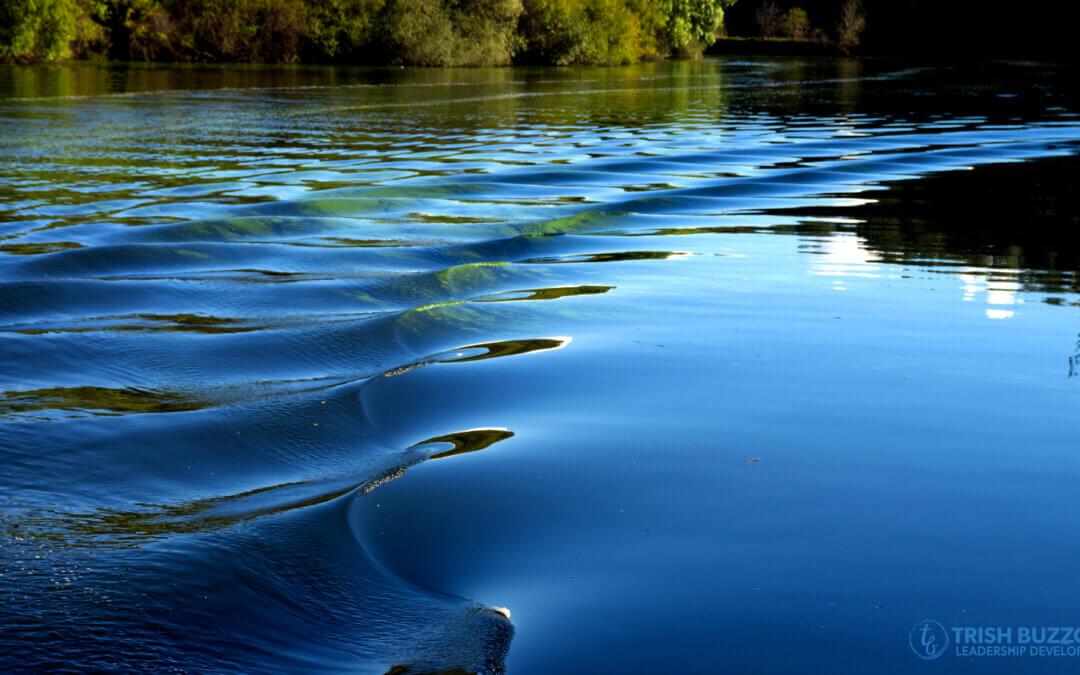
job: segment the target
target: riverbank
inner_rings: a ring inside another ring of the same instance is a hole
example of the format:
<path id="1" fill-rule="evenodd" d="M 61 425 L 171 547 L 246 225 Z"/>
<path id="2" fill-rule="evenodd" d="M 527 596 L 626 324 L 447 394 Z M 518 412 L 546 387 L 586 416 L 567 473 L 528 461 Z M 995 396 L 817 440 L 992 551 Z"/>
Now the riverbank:
<path id="1" fill-rule="evenodd" d="M 788 56 L 828 56 L 840 53 L 839 48 L 834 44 L 827 42 L 808 40 L 750 38 L 743 37 L 729 37 L 716 40 L 705 52 L 712 56 L 739 55 Z"/>

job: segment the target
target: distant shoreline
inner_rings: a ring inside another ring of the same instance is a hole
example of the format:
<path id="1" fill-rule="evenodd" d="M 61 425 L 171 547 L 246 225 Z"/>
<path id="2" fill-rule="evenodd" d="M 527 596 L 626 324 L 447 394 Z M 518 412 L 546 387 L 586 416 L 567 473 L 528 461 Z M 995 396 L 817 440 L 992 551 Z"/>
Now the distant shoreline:
<path id="1" fill-rule="evenodd" d="M 833 43 L 808 40 L 748 38 L 744 37 L 729 37 L 717 39 L 705 52 L 707 56 L 743 55 L 784 56 L 835 56 L 842 55 L 838 47 Z"/>

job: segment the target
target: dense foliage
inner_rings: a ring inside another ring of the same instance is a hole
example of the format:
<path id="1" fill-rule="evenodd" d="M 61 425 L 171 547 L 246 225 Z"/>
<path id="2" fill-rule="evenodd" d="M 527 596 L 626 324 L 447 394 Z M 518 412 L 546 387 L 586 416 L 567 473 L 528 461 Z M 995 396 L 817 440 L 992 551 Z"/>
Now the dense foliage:
<path id="1" fill-rule="evenodd" d="M 75 0 L 1 0 L 0 5 L 0 59 L 27 58 L 49 60 L 68 57 L 71 52 L 71 43 L 75 41 L 77 24 L 81 11 Z"/>
<path id="2" fill-rule="evenodd" d="M 31 61 L 93 55 L 130 60 L 295 62 L 302 61 L 335 61 L 424 65 L 498 65 L 518 61 L 558 64 L 620 64 L 645 59 L 699 54 L 722 29 L 723 11 L 736 0 L 0 0 L 0 60 Z"/>

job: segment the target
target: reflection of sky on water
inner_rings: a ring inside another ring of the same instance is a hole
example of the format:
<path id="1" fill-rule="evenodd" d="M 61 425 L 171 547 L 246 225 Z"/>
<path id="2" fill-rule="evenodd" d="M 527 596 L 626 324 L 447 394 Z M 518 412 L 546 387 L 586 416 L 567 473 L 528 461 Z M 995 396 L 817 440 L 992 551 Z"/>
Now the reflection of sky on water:
<path id="1" fill-rule="evenodd" d="M 833 277 L 833 290 L 847 290 L 847 278 L 881 278 L 898 279 L 901 275 L 882 262 L 880 253 L 868 247 L 862 237 L 849 233 L 836 233 L 820 243 L 811 260 L 810 273 L 818 276 Z M 1009 319 L 1015 316 L 1014 306 L 1025 302 L 1018 294 L 1023 288 L 1018 281 L 1001 278 L 1001 270 L 988 270 L 976 267 L 968 267 L 954 276 L 962 282 L 963 300 L 967 302 L 980 302 L 986 304 L 985 314 L 987 318 L 995 320 Z"/>
<path id="2" fill-rule="evenodd" d="M 1021 286 L 1018 282 L 1001 279 L 990 279 L 976 268 L 972 268 L 965 272 L 957 275 L 964 284 L 964 301 L 973 302 L 984 296 L 986 304 L 991 306 L 984 311 L 989 319 L 1007 319 L 1015 316 L 1015 311 L 1006 307 L 1023 303 L 1023 299 L 1017 297 L 1017 292 L 1021 290 Z"/>
<path id="3" fill-rule="evenodd" d="M 880 258 L 877 253 L 867 248 L 861 238 L 853 234 L 837 234 L 823 241 L 819 255 L 813 259 L 811 266 L 811 274 L 824 276 L 876 278 L 882 276 Z M 842 288 L 843 280 L 837 280 L 834 285 Z"/>

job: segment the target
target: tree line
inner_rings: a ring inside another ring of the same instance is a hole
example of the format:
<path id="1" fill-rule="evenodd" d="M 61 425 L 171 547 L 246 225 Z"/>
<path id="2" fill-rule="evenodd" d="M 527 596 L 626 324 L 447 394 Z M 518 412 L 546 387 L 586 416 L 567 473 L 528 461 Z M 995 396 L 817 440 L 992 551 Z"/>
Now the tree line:
<path id="1" fill-rule="evenodd" d="M 0 61 L 31 62 L 78 58 L 152 61 L 332 62 L 436 66 L 501 65 L 512 63 L 575 64 L 623 64 L 643 60 L 700 54 L 722 29 L 724 10 L 736 0 L 0 0 Z"/>
<path id="2" fill-rule="evenodd" d="M 865 55 L 898 56 L 911 60 L 930 59 L 937 62 L 1002 57 L 1064 61 L 1080 60 L 1072 35 L 1074 23 L 1068 19 L 1067 4 L 1051 0 L 1034 0 L 1026 4 L 992 8 L 981 0 L 741 0 L 725 14 L 725 28 L 728 35 L 762 39 L 821 42 L 836 47 L 842 52 L 855 52 Z"/>
<path id="3" fill-rule="evenodd" d="M 820 24 L 813 25 L 808 13 L 802 6 L 792 6 L 785 9 L 777 0 L 764 0 L 756 6 L 753 17 L 758 36 L 765 39 L 784 38 L 794 40 L 834 44 L 842 53 L 850 53 L 860 44 L 861 36 L 866 26 L 866 16 L 861 0 L 841 0 L 838 8 L 833 8 L 834 20 L 829 31 Z"/>

